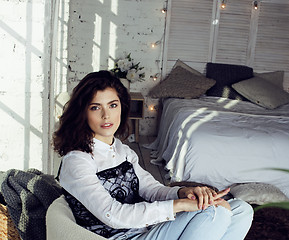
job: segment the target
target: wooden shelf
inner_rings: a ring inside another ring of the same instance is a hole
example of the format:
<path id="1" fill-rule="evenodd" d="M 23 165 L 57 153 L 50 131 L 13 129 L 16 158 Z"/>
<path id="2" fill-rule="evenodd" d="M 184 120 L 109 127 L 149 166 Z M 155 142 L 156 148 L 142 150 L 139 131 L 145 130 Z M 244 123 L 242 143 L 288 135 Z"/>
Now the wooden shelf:
<path id="1" fill-rule="evenodd" d="M 130 112 L 129 118 L 132 119 L 142 119 L 143 117 L 144 103 L 144 99 L 143 95 L 139 92 L 132 92 L 130 93 L 131 97 L 131 101 Z"/>
<path id="2" fill-rule="evenodd" d="M 134 123 L 135 136 L 135 140 L 138 144 L 139 140 L 139 119 L 141 119 L 143 118 L 144 108 L 144 99 L 143 95 L 139 92 L 131 92 L 130 94 L 131 98 L 131 102 L 129 119 L 131 119 Z"/>

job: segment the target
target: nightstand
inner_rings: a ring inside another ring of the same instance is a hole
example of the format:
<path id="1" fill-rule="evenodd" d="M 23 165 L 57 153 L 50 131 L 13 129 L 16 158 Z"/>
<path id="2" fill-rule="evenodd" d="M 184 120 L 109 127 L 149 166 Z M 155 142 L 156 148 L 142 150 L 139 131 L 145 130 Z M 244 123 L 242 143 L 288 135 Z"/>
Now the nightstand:
<path id="1" fill-rule="evenodd" d="M 131 119 L 134 124 L 135 138 L 135 142 L 139 143 L 139 119 L 141 119 L 143 118 L 144 106 L 144 99 L 143 95 L 139 92 L 130 92 L 131 100 L 130 112 L 129 119 Z"/>

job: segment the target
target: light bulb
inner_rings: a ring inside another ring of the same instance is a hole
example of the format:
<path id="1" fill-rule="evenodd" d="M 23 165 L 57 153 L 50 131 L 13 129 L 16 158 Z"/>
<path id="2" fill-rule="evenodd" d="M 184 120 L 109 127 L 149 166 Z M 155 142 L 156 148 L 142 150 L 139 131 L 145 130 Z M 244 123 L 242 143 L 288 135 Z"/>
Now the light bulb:
<path id="1" fill-rule="evenodd" d="M 221 7 L 221 9 L 225 9 L 226 7 L 226 5 L 225 0 L 222 0 Z"/>
<path id="2" fill-rule="evenodd" d="M 151 44 L 151 47 L 154 48 L 162 42 L 159 40 Z"/>
<path id="3" fill-rule="evenodd" d="M 254 9 L 257 10 L 258 8 L 258 2 L 256 1 L 254 1 L 254 2 L 253 6 L 254 4 Z"/>

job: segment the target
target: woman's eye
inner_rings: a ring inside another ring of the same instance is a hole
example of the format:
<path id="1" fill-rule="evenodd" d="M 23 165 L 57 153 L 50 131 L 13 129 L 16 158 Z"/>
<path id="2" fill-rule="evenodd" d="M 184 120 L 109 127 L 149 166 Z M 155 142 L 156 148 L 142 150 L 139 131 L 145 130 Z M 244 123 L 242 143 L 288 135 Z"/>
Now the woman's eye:
<path id="1" fill-rule="evenodd" d="M 115 108 L 119 105 L 116 104 L 111 104 L 111 108 Z"/>
<path id="2" fill-rule="evenodd" d="M 93 111 L 100 109 L 99 108 L 98 106 L 97 106 L 93 106 L 89 109 Z"/>

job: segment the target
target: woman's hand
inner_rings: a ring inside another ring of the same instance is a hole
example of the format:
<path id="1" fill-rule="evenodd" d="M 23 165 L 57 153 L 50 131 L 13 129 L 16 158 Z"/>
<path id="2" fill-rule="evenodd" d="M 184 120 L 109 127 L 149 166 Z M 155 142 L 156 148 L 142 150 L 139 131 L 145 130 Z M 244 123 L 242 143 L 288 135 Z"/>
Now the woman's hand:
<path id="1" fill-rule="evenodd" d="M 204 186 L 205 187 L 188 187 L 180 188 L 178 194 L 179 198 L 181 199 L 185 199 L 187 198 L 191 200 L 197 200 L 198 202 L 198 209 L 206 209 L 208 206 L 213 205 L 220 204 L 220 202 L 224 200 L 220 198 L 224 196 L 230 191 L 230 188 L 225 189 L 217 193 L 212 189 L 208 187 Z"/>
<path id="2" fill-rule="evenodd" d="M 201 210 L 198 205 L 198 200 L 193 200 L 186 198 L 184 199 L 180 199 L 174 200 L 173 205 L 173 209 L 174 213 L 183 212 L 183 211 L 187 212 L 191 212 Z M 218 206 L 222 206 L 228 209 L 229 210 L 231 210 L 228 202 L 221 198 L 215 200 L 213 205 Z"/>
<path id="3" fill-rule="evenodd" d="M 187 212 L 191 212 L 201 210 L 198 207 L 198 201 L 196 200 L 192 200 L 187 198 L 185 199 L 180 199 L 174 200 L 173 205 L 173 209 L 174 213 L 183 212 L 183 211 Z"/>

